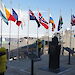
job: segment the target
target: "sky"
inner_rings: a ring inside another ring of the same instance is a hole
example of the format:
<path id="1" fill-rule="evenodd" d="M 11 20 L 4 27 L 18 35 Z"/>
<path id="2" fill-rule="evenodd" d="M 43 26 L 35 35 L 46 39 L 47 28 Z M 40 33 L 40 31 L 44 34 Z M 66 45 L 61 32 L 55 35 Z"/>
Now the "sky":
<path id="1" fill-rule="evenodd" d="M 42 14 L 44 18 L 48 21 L 49 19 L 49 15 L 50 13 L 53 18 L 56 25 L 56 28 L 54 32 L 51 31 L 51 27 L 52 27 L 50 23 L 49 28 L 49 34 L 51 35 L 55 32 L 57 32 L 58 23 L 60 14 L 62 15 L 63 21 L 63 25 L 61 31 L 63 31 L 70 27 L 71 23 L 70 25 L 71 19 L 71 14 L 75 14 L 75 5 L 74 7 L 75 3 L 75 0 L 3 0 L 3 2 L 7 8 L 8 9 L 14 8 L 18 14 L 19 15 L 19 19 L 23 21 L 24 23 L 23 28 L 22 30 L 20 26 L 19 31 L 20 29 L 19 34 L 19 35 L 23 36 L 21 37 L 30 36 L 37 37 L 37 25 L 35 21 L 29 21 L 29 35 L 28 34 L 28 10 L 30 9 L 34 12 L 37 17 L 38 17 L 37 14 L 38 9 Z M 18 27 L 19 26 L 15 25 L 16 24 L 12 22 L 11 31 L 11 35 L 16 35 L 13 37 L 17 36 L 18 32 Z M 48 30 L 46 30 L 42 25 L 38 30 L 38 36 L 48 35 L 47 34 Z M 3 25 L 3 30 L 2 30 L 4 35 L 9 35 L 9 27 L 10 25 L 7 26 L 4 22 Z M 74 31 L 75 27 L 72 27 Z M 20 11 L 20 12 L 17 11 L 21 10 Z M 60 11 L 61 9 L 61 13 Z"/>

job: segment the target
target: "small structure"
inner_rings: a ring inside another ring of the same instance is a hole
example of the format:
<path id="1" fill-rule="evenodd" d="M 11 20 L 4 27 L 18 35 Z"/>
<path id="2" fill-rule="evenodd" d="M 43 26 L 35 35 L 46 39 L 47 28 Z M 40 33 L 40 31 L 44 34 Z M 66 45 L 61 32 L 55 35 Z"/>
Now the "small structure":
<path id="1" fill-rule="evenodd" d="M 60 65 L 60 54 L 61 46 L 57 44 L 60 42 L 58 42 L 58 38 L 55 36 L 53 37 L 51 42 L 49 42 L 49 52 L 48 50 L 49 56 L 49 70 L 54 71 L 58 69 L 59 69 Z"/>

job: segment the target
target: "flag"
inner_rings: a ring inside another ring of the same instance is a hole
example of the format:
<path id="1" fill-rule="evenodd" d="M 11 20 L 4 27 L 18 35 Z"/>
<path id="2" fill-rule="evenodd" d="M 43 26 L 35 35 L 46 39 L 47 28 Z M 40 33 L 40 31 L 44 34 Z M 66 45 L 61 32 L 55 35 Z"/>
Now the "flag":
<path id="1" fill-rule="evenodd" d="M 21 28 L 23 29 L 23 24 L 21 24 Z"/>
<path id="2" fill-rule="evenodd" d="M 0 9 L 1 11 L 5 16 L 4 11 L 5 13 L 4 9 L 4 5 L 1 0 L 0 1 Z"/>
<path id="3" fill-rule="evenodd" d="M 59 32 L 62 27 L 63 22 L 62 17 L 63 16 L 60 16 L 58 24 L 58 30 Z"/>
<path id="4" fill-rule="evenodd" d="M 54 23 L 54 21 L 52 17 L 51 18 L 50 16 L 49 23 Z"/>
<path id="5" fill-rule="evenodd" d="M 8 20 L 7 19 L 1 11 L 0 9 L 0 15 L 5 23 L 8 25 Z"/>
<path id="6" fill-rule="evenodd" d="M 43 18 L 41 13 L 39 11 L 39 20 L 40 24 L 46 28 L 46 29 L 50 28 L 48 26 L 48 22 Z"/>
<path id="7" fill-rule="evenodd" d="M 73 15 L 71 15 L 71 25 L 74 26 L 75 24 L 75 16 Z"/>
<path id="8" fill-rule="evenodd" d="M 19 26 L 21 26 L 19 25 L 23 22 L 18 20 L 18 16 L 14 9 L 12 9 L 12 14 L 17 21 L 16 20 L 16 24 Z"/>
<path id="9" fill-rule="evenodd" d="M 40 24 L 33 12 L 30 10 L 29 9 L 29 14 L 30 20 L 35 20 L 38 25 L 39 28 L 40 26 Z"/>
<path id="10" fill-rule="evenodd" d="M 16 23 L 19 27 L 20 25 L 22 22 L 23 21 L 17 21 Z"/>
<path id="11" fill-rule="evenodd" d="M 0 1 L 0 15 L 4 22 L 8 25 L 8 21 L 5 15 L 4 6 L 4 5 L 1 0 Z"/>
<path id="12" fill-rule="evenodd" d="M 12 16 L 10 12 L 5 8 L 6 16 L 9 22 L 10 21 L 14 21 L 15 23 L 16 19 L 13 17 L 15 16 Z"/>
<path id="13" fill-rule="evenodd" d="M 12 9 L 12 14 L 16 20 L 18 20 L 18 16 L 14 9 Z"/>
<path id="14" fill-rule="evenodd" d="M 54 31 L 55 27 L 54 21 L 52 17 L 49 18 L 49 23 L 53 24 L 52 25 L 52 31 Z"/>
<path id="15" fill-rule="evenodd" d="M 55 25 L 56 24 L 52 23 L 52 31 L 54 31 L 55 27 Z"/>
<path id="16" fill-rule="evenodd" d="M 36 18 L 34 14 L 30 9 L 29 12 L 30 20 L 36 20 Z"/>

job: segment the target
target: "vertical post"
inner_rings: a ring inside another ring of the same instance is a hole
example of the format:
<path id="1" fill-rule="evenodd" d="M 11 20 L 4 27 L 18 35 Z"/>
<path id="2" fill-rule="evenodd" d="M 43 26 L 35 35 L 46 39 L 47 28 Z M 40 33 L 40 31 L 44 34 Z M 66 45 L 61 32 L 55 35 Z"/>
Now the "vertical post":
<path id="1" fill-rule="evenodd" d="M 71 45 L 72 33 L 72 25 L 70 25 L 70 47 L 71 49 Z M 72 64 L 70 62 L 70 51 L 69 53 L 68 64 Z M 71 11 L 71 16 L 72 14 L 72 9 Z"/>
<path id="2" fill-rule="evenodd" d="M 1 48 L 2 46 L 2 18 L 1 20 Z"/>
<path id="3" fill-rule="evenodd" d="M 10 20 L 9 32 L 9 48 L 8 53 L 9 51 L 9 56 L 8 56 L 10 60 L 10 54 L 11 42 L 11 22 Z M 10 0 L 10 7 L 12 4 L 12 0 Z M 10 11 L 11 13 L 11 8 Z"/>
<path id="4" fill-rule="evenodd" d="M 17 45 L 18 49 L 17 53 L 17 57 L 19 60 L 19 25 L 18 27 L 18 40 Z"/>
<path id="5" fill-rule="evenodd" d="M 37 48 L 37 56 L 39 56 L 38 45 L 38 24 L 37 26 L 37 44 L 36 42 Z M 39 14 L 39 9 L 37 9 L 37 10 Z M 39 20 L 39 17 L 38 18 Z"/>
<path id="6" fill-rule="evenodd" d="M 31 61 L 31 75 L 34 75 L 34 62 L 32 58 Z"/>
<path id="7" fill-rule="evenodd" d="M 49 39 L 49 30 L 51 29 L 48 29 L 48 48 L 49 58 L 48 67 L 50 70 L 50 58 L 49 47 L 50 46 Z M 48 18 L 49 20 L 51 15 L 50 14 L 50 8 L 48 11 Z M 50 24 L 51 23 L 47 24 L 50 25 Z"/>
<path id="8" fill-rule="evenodd" d="M 28 26 L 27 37 L 27 51 L 28 53 L 29 45 L 28 47 L 29 43 L 29 19 L 30 21 L 29 10 L 28 13 Z"/>
<path id="9" fill-rule="evenodd" d="M 18 27 L 18 37 L 17 48 L 17 57 L 19 60 L 19 25 Z M 19 11 L 18 9 L 18 14 L 21 14 L 19 13 L 20 11 L 20 0 L 19 1 L 18 5 L 19 9 L 18 7 Z"/>
<path id="10" fill-rule="evenodd" d="M 11 20 L 10 22 L 9 33 L 9 60 L 10 58 L 10 54 L 11 42 Z"/>

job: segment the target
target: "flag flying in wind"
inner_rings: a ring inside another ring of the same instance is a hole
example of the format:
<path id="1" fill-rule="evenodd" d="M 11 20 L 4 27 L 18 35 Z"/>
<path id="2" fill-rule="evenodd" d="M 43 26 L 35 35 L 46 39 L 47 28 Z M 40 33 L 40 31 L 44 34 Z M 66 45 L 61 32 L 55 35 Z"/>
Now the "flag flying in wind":
<path id="1" fill-rule="evenodd" d="M 71 25 L 74 26 L 75 26 L 75 16 L 73 15 L 71 15 Z"/>
<path id="2" fill-rule="evenodd" d="M 63 21 L 62 16 L 60 16 L 58 26 L 58 30 L 59 32 L 62 27 Z"/>
<path id="3" fill-rule="evenodd" d="M 49 23 L 54 23 L 54 21 L 52 17 L 51 18 L 50 16 Z"/>
<path id="4" fill-rule="evenodd" d="M 22 22 L 20 21 L 18 21 L 18 16 L 14 9 L 12 9 L 12 14 L 16 20 L 16 23 L 19 27 Z"/>
<path id="5" fill-rule="evenodd" d="M 55 27 L 54 21 L 52 17 L 49 18 L 49 23 L 53 24 L 52 25 L 52 31 L 54 31 Z"/>
<path id="6" fill-rule="evenodd" d="M 17 21 L 16 23 L 19 27 L 20 25 L 22 22 L 23 21 Z"/>
<path id="7" fill-rule="evenodd" d="M 8 25 L 8 21 L 5 15 L 4 6 L 4 5 L 1 0 L 0 1 L 0 15 L 4 22 Z"/>
<path id="8" fill-rule="evenodd" d="M 8 20 L 7 19 L 1 11 L 0 9 L 0 15 L 5 23 L 8 25 Z"/>
<path id="9" fill-rule="evenodd" d="M 11 14 L 5 7 L 6 16 L 9 22 L 10 21 L 14 21 L 15 23 L 16 20 L 12 14 L 11 16 Z"/>
<path id="10" fill-rule="evenodd" d="M 49 28 L 48 23 L 42 16 L 42 15 L 39 11 L 39 21 L 41 25 L 43 25 L 47 30 Z"/>
<path id="11" fill-rule="evenodd" d="M 33 12 L 30 10 L 29 9 L 29 14 L 30 20 L 35 20 L 38 25 L 39 28 L 40 26 L 40 24 Z"/>
<path id="12" fill-rule="evenodd" d="M 12 7 L 12 14 L 16 20 L 18 20 L 18 16 L 14 9 Z"/>
<path id="13" fill-rule="evenodd" d="M 4 12 L 4 5 L 1 0 L 0 1 L 0 9 L 3 14 Z M 5 14 L 4 13 L 4 15 L 5 15 Z"/>

